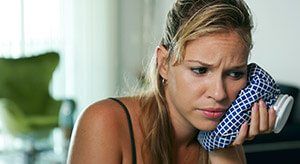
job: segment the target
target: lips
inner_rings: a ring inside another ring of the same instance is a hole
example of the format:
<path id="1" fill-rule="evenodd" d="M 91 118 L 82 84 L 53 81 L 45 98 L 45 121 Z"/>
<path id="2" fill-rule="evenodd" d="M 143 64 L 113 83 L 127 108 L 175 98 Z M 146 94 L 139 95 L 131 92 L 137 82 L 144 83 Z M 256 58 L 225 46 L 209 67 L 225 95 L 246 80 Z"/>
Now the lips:
<path id="1" fill-rule="evenodd" d="M 218 109 L 220 108 L 216 109 L 212 108 L 213 109 L 199 109 L 202 114 L 206 117 L 210 119 L 218 119 L 222 117 L 224 115 L 225 111 L 224 109 Z"/>

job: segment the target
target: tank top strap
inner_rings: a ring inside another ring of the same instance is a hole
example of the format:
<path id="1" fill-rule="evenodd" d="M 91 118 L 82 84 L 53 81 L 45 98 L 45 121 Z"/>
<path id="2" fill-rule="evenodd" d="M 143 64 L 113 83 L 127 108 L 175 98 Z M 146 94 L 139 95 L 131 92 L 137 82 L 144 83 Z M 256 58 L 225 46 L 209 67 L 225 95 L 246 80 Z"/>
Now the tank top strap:
<path id="1" fill-rule="evenodd" d="M 129 130 L 130 136 L 131 147 L 132 153 L 132 163 L 135 164 L 136 164 L 136 148 L 135 144 L 134 135 L 132 123 L 131 118 L 129 112 L 127 108 L 123 102 L 116 98 L 108 98 L 118 103 L 122 108 L 126 114 Z"/>

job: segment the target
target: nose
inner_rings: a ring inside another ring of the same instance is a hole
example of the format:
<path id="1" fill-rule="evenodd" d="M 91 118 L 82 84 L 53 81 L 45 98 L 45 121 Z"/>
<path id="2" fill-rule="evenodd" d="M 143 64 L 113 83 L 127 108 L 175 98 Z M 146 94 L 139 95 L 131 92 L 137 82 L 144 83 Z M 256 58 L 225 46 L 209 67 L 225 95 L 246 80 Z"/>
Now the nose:
<path id="1" fill-rule="evenodd" d="M 211 84 L 209 96 L 215 100 L 216 101 L 220 102 L 226 99 L 227 97 L 226 87 L 224 86 L 226 86 L 224 80 L 221 78 L 215 78 L 212 82 Z"/>

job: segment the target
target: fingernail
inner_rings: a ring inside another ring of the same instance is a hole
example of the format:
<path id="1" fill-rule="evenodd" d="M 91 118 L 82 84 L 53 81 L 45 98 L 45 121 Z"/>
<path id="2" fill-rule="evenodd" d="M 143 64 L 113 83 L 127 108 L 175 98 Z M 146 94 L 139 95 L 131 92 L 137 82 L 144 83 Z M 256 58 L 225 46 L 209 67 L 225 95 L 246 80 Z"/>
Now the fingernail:
<path id="1" fill-rule="evenodd" d="M 259 103 L 261 107 L 265 109 L 266 107 L 266 105 L 262 99 L 260 99 Z"/>
<path id="2" fill-rule="evenodd" d="M 275 107 L 271 107 L 269 110 L 271 111 L 269 112 L 275 113 L 276 117 L 277 115 L 277 113 L 275 109 L 273 108 Z"/>
<path id="3" fill-rule="evenodd" d="M 252 110 L 254 111 L 258 110 L 258 105 L 256 101 L 253 105 Z"/>

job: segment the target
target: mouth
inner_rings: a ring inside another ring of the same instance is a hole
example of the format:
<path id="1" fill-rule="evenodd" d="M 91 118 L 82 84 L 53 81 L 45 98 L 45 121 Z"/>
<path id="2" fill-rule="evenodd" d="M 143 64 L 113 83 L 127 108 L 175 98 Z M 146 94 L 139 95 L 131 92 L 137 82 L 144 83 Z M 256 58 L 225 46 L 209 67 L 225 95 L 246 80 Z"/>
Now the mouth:
<path id="1" fill-rule="evenodd" d="M 216 109 L 210 108 L 212 109 L 198 109 L 198 111 L 200 111 L 204 117 L 208 118 L 209 119 L 219 119 L 225 114 L 225 110 L 221 109 Z"/>

